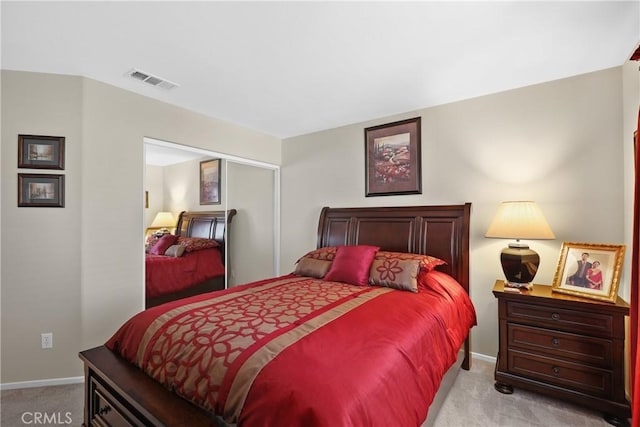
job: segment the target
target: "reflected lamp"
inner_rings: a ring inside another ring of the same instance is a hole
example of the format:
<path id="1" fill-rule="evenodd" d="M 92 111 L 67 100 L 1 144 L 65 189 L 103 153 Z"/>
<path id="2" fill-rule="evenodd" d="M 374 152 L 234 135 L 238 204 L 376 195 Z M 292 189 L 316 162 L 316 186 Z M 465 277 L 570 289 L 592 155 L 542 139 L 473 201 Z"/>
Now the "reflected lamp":
<path id="1" fill-rule="evenodd" d="M 172 227 L 172 228 L 176 226 L 176 220 L 171 212 L 158 212 L 153 221 L 150 228 L 161 228 L 154 234 L 159 235 L 170 234 L 168 227 Z"/>
<path id="2" fill-rule="evenodd" d="M 516 239 L 502 250 L 500 259 L 503 271 L 507 280 L 505 285 L 520 288 L 531 288 L 531 283 L 537 271 L 540 260 L 539 255 L 526 244 L 520 242 L 521 239 L 531 240 L 546 239 L 554 239 L 555 237 L 542 212 L 536 203 L 532 201 L 509 201 L 501 203 L 485 236 L 489 238 Z"/>

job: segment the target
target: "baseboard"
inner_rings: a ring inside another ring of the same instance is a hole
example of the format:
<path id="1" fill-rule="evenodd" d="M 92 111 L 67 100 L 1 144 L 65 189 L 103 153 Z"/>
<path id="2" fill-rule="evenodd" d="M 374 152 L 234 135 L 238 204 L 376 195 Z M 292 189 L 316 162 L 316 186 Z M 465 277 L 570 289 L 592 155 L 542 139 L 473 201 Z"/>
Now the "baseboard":
<path id="1" fill-rule="evenodd" d="M 83 383 L 84 379 L 83 375 L 78 377 L 58 378 L 52 379 L 40 380 L 17 382 L 8 383 L 4 383 L 0 384 L 0 390 L 7 390 L 27 388 L 42 387 L 76 384 Z"/>
<path id="2" fill-rule="evenodd" d="M 473 352 L 471 353 L 472 359 L 472 360 L 475 359 L 484 361 L 489 362 L 493 364 L 495 364 L 497 359 L 494 357 L 478 353 Z"/>

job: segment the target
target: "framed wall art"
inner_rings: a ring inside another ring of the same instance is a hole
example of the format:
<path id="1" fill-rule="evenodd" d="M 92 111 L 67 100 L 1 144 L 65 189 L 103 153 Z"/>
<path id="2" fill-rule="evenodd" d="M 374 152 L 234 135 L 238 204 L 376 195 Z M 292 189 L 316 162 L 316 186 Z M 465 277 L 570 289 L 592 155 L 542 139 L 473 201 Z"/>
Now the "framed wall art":
<path id="1" fill-rule="evenodd" d="M 64 207 L 64 175 L 46 174 L 18 174 L 18 207 Z"/>
<path id="2" fill-rule="evenodd" d="M 577 296 L 615 303 L 617 298 L 625 247 L 623 245 L 581 243 L 563 242 L 561 252 L 552 287 L 552 291 Z"/>
<path id="3" fill-rule="evenodd" d="M 421 117 L 365 128 L 365 197 L 410 194 L 421 194 Z"/>
<path id="4" fill-rule="evenodd" d="M 65 137 L 28 135 L 18 135 L 18 168 L 41 169 L 49 169 L 64 170 L 65 150 Z"/>
<path id="5" fill-rule="evenodd" d="M 221 173 L 220 166 L 221 162 L 220 159 L 213 159 L 200 162 L 200 205 L 221 204 L 220 193 L 220 179 Z"/>

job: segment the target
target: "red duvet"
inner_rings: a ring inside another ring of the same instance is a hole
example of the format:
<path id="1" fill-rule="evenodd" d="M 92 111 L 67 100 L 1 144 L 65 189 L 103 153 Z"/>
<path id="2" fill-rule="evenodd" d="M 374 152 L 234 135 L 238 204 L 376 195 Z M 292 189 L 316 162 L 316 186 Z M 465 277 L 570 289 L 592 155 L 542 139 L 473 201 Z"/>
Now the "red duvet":
<path id="1" fill-rule="evenodd" d="M 130 319 L 107 343 L 108 347 L 178 394 L 231 423 L 247 426 L 334 426 L 357 425 L 413 426 L 422 423 L 445 372 L 455 361 L 457 352 L 475 321 L 473 306 L 464 290 L 450 276 L 436 271 L 429 273 L 429 289 L 414 293 L 378 287 L 362 287 L 290 275 L 170 303 L 147 310 Z"/>
<path id="2" fill-rule="evenodd" d="M 155 297 L 183 290 L 217 276 L 224 275 L 225 269 L 219 249 L 211 248 L 186 253 L 180 257 L 146 254 L 145 263 L 145 269 L 146 297 Z"/>

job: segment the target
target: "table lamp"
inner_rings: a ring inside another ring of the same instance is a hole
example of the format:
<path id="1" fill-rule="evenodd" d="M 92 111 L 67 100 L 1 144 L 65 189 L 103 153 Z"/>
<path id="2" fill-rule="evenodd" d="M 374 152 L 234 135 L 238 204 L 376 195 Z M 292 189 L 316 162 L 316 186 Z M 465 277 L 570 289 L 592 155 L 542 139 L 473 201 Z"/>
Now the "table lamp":
<path id="1" fill-rule="evenodd" d="M 159 235 L 169 234 L 170 232 L 167 227 L 172 227 L 172 228 L 176 226 L 176 221 L 174 217 L 171 212 L 158 212 L 153 221 L 150 228 L 161 228 L 154 234 Z"/>
<path id="2" fill-rule="evenodd" d="M 501 203 L 485 236 L 491 238 L 515 239 L 517 241 L 510 244 L 501 251 L 501 263 L 506 279 L 506 286 L 530 289 L 532 281 L 537 271 L 540 259 L 538 254 L 529 248 L 528 244 L 520 243 L 520 239 L 554 239 L 555 237 L 538 205 L 532 201 L 508 201 Z"/>

